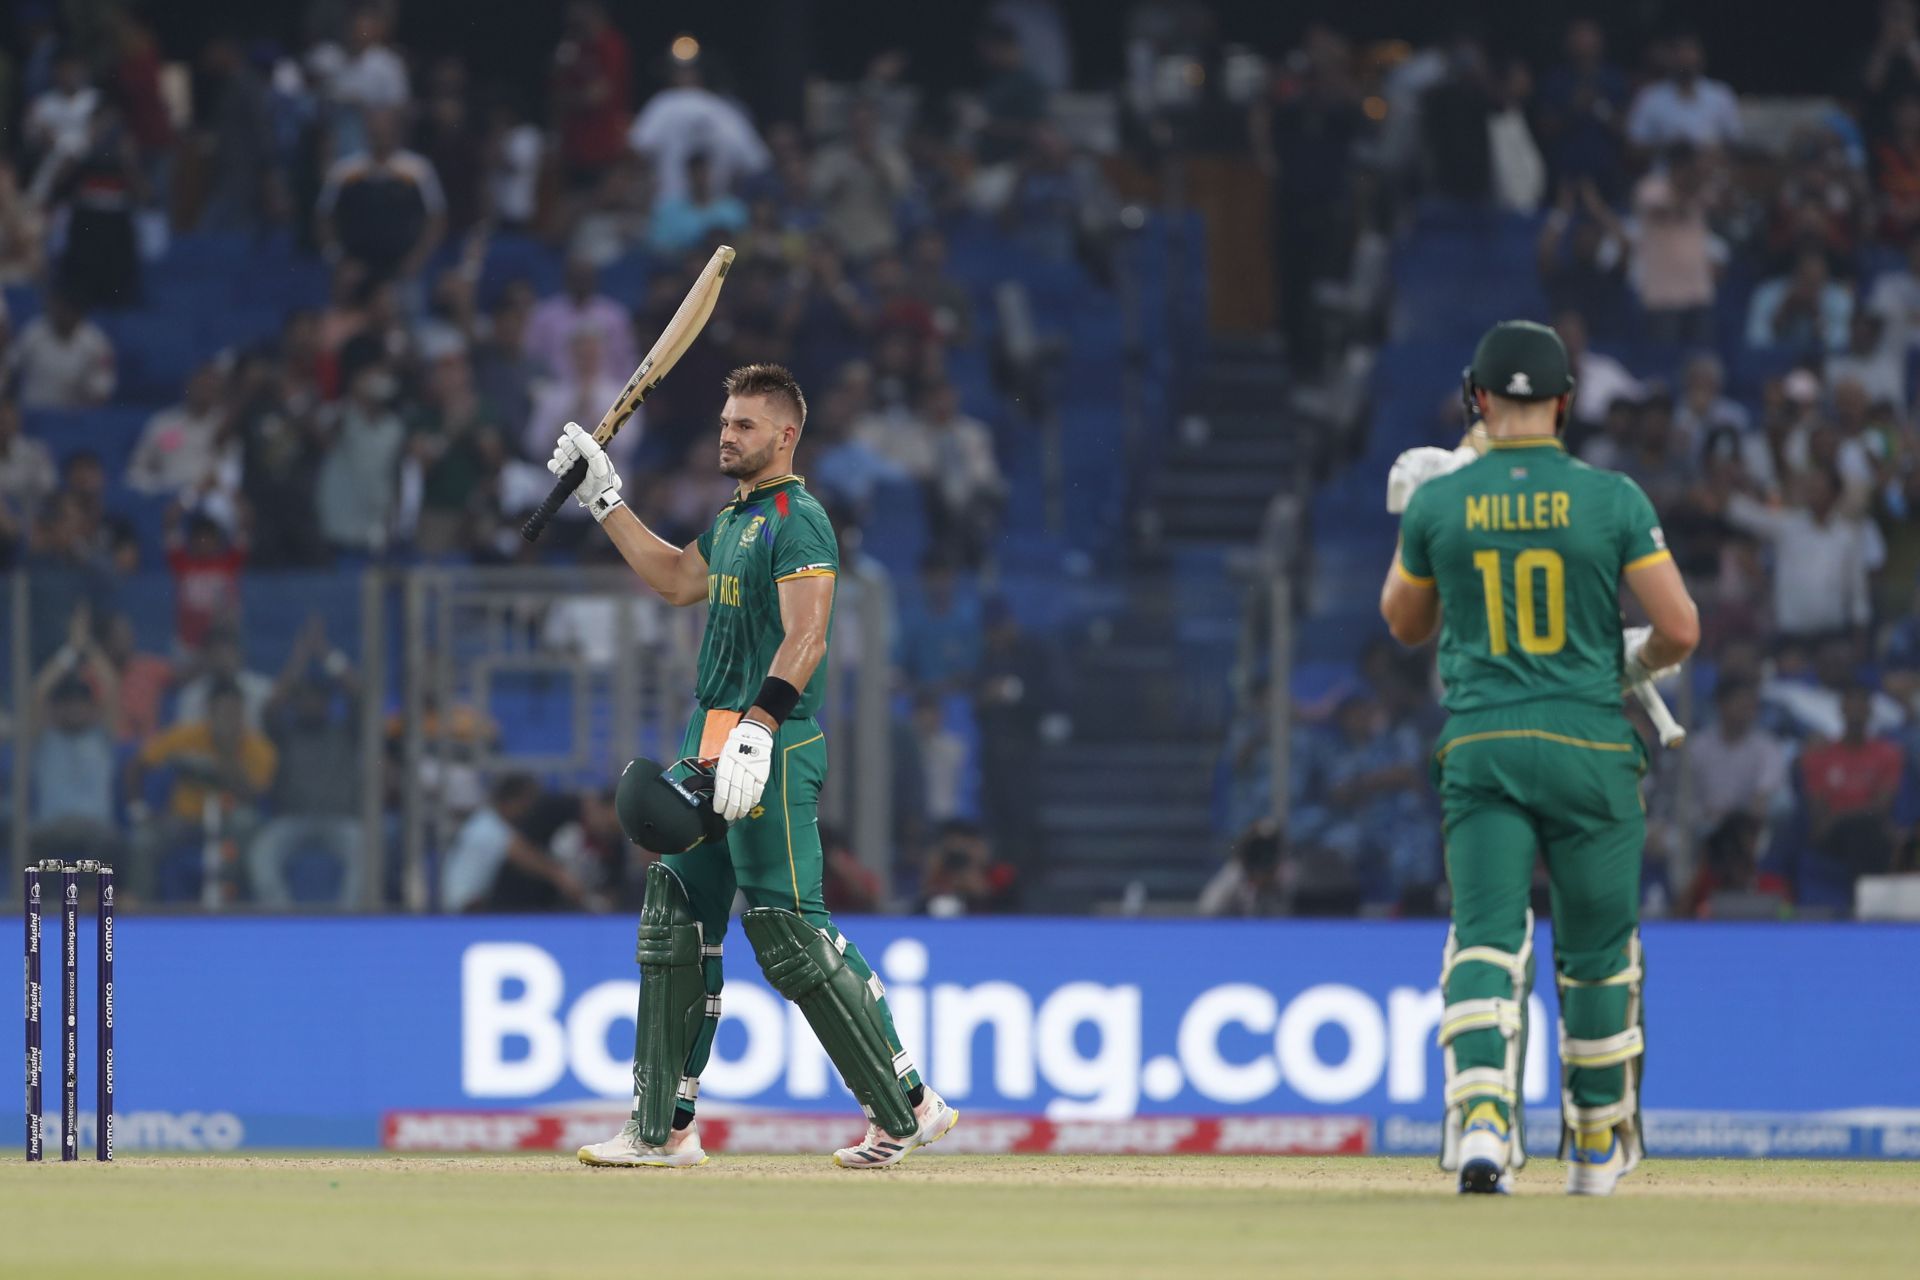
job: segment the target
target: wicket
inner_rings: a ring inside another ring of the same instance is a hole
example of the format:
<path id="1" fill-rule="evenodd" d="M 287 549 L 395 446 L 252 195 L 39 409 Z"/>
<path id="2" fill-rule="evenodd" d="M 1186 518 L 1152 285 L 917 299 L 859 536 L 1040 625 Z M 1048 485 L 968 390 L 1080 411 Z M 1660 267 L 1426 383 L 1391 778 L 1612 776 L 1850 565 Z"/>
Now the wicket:
<path id="1" fill-rule="evenodd" d="M 39 1162 L 44 1157 L 43 1093 L 43 876 L 59 872 L 62 899 L 61 1068 L 61 1161 L 78 1160 L 79 1040 L 78 942 L 79 876 L 94 874 L 98 891 L 98 962 L 97 966 L 98 1080 L 95 1158 L 99 1161 L 113 1160 L 114 1124 L 114 873 L 112 866 L 89 859 L 71 863 L 45 861 L 25 866 L 23 894 L 25 936 L 26 1054 L 26 1160 Z"/>

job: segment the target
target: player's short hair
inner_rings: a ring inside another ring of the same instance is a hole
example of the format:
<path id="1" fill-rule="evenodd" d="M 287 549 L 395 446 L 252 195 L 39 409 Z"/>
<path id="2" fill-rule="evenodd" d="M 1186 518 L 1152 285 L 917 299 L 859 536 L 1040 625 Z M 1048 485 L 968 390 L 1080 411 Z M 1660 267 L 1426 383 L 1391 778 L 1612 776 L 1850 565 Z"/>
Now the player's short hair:
<path id="1" fill-rule="evenodd" d="M 724 387 L 728 396 L 770 396 L 784 398 L 795 412 L 797 426 L 804 427 L 807 414 L 807 406 L 804 394 L 795 376 L 785 366 L 769 363 L 755 363 L 733 369 L 725 376 Z"/>

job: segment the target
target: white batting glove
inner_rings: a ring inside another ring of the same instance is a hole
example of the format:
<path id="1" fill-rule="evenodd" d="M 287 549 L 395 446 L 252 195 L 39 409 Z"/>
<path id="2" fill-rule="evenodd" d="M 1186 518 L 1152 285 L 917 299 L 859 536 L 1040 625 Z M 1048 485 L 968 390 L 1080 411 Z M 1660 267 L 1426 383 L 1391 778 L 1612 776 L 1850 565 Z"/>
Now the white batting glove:
<path id="1" fill-rule="evenodd" d="M 587 460 L 586 476 L 574 490 L 578 503 L 587 508 L 597 522 L 604 520 L 609 512 L 624 504 L 620 492 L 622 482 L 602 447 L 576 423 L 568 422 L 547 465 L 548 471 L 557 478 L 564 476 L 581 457 Z"/>
<path id="2" fill-rule="evenodd" d="M 1403 513 L 1416 489 L 1429 480 L 1456 470 L 1474 460 L 1478 455 L 1469 447 L 1463 446 L 1458 449 L 1450 450 L 1433 447 L 1417 447 L 1403 452 L 1395 460 L 1390 470 L 1387 488 L 1386 508 L 1390 514 Z"/>
<path id="3" fill-rule="evenodd" d="M 759 722 L 743 718 L 731 731 L 725 741 L 715 767 L 714 809 L 728 823 L 744 817 L 758 805 L 769 776 L 774 735 Z"/>
<path id="4" fill-rule="evenodd" d="M 1677 674 L 1681 668 L 1678 664 L 1658 669 L 1649 668 L 1643 658 L 1644 647 L 1653 633 L 1650 626 L 1626 628 L 1623 632 L 1623 662 L 1622 689 L 1631 690 L 1636 684 L 1645 683 L 1653 684 Z"/>

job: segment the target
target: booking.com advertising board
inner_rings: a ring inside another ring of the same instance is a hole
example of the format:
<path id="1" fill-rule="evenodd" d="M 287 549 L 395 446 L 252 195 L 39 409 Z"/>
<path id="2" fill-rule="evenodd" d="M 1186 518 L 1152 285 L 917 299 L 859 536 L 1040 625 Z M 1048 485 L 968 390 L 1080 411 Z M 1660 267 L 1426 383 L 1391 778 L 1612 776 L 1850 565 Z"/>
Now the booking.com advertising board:
<path id="1" fill-rule="evenodd" d="M 845 927 L 881 972 L 904 1040 L 935 1086 L 968 1116 L 951 1145 L 969 1150 L 1428 1151 L 1438 1149 L 1441 1078 L 1437 970 L 1445 926 L 1435 923 L 887 919 L 848 920 Z M 632 921 L 610 918 L 141 919 L 121 921 L 117 973 L 119 1141 L 124 1148 L 394 1147 L 399 1149 L 560 1148 L 607 1135 L 627 1109 L 637 981 Z M 1653 924 L 1646 929 L 1649 1147 L 1672 1154 L 1920 1157 L 1920 925 Z M 703 1134 L 709 1147 L 817 1150 L 860 1124 L 852 1103 L 798 1013 L 768 989 L 737 929 L 728 938 L 723 1024 L 702 1087 Z M 1548 932 L 1543 926 L 1527 1080 L 1535 1147 L 1551 1145 L 1558 1090 Z M 90 1101 L 94 1053 L 83 1035 L 82 1098 Z M 83 969 L 81 1028 L 91 1028 L 92 975 Z M 59 1111 L 51 1069 L 45 1109 Z"/>

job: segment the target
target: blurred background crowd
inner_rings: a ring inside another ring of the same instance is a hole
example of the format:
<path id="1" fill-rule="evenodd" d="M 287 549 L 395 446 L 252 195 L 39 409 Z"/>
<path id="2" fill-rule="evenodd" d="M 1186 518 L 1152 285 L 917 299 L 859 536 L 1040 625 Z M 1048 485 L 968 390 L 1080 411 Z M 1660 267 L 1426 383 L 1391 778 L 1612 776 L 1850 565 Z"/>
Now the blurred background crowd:
<path id="1" fill-rule="evenodd" d="M 1721 71 L 1739 28 L 1547 6 L 1520 27 L 1390 5 L 1367 26 L 1184 0 L 1089 6 L 1034 0 L 958 5 L 909 39 L 883 21 L 849 34 L 835 5 L 767 2 L 746 39 L 686 5 L 677 27 L 591 0 L 466 34 L 429 0 L 230 7 L 18 0 L 0 65 L 0 563 L 9 578 L 4 820 L 16 850 L 122 861 L 143 898 L 224 905 L 389 904 L 457 911 L 630 904 L 641 870 L 611 816 L 609 768 L 514 767 L 513 755 L 563 711 L 534 697 L 419 703 L 368 649 L 416 571 L 619 563 L 576 511 L 534 548 L 517 535 L 561 423 L 598 421 L 716 243 L 741 255 L 707 334 L 615 443 L 633 505 L 669 539 L 690 540 L 727 498 L 711 432 L 720 374 L 750 360 L 790 364 L 813 400 L 800 466 L 839 528 L 848 595 L 878 600 L 859 663 L 885 673 L 890 777 L 880 848 L 830 833 L 829 898 L 835 908 L 1428 915 L 1446 907 L 1427 750 L 1440 716 L 1429 654 L 1398 652 L 1369 610 L 1394 537 L 1380 498 L 1399 449 L 1458 437 L 1457 372 L 1486 322 L 1550 318 L 1576 358 L 1569 450 L 1643 484 L 1709 617 L 1704 652 L 1672 694 L 1694 735 L 1650 774 L 1649 914 L 1848 914 L 1860 880 L 1910 868 L 1920 804 L 1920 533 L 1911 369 L 1920 334 L 1920 32 L 1908 0 L 1835 16 L 1812 64 Z M 522 621 L 541 651 L 594 667 L 629 661 L 604 613 L 547 603 Z M 408 793 L 426 788 L 443 814 L 426 889 L 408 887 L 396 854 Z M 411 758 L 409 714 L 486 767 Z M 633 583 L 620 635 L 662 645 L 660 612 Z"/>

